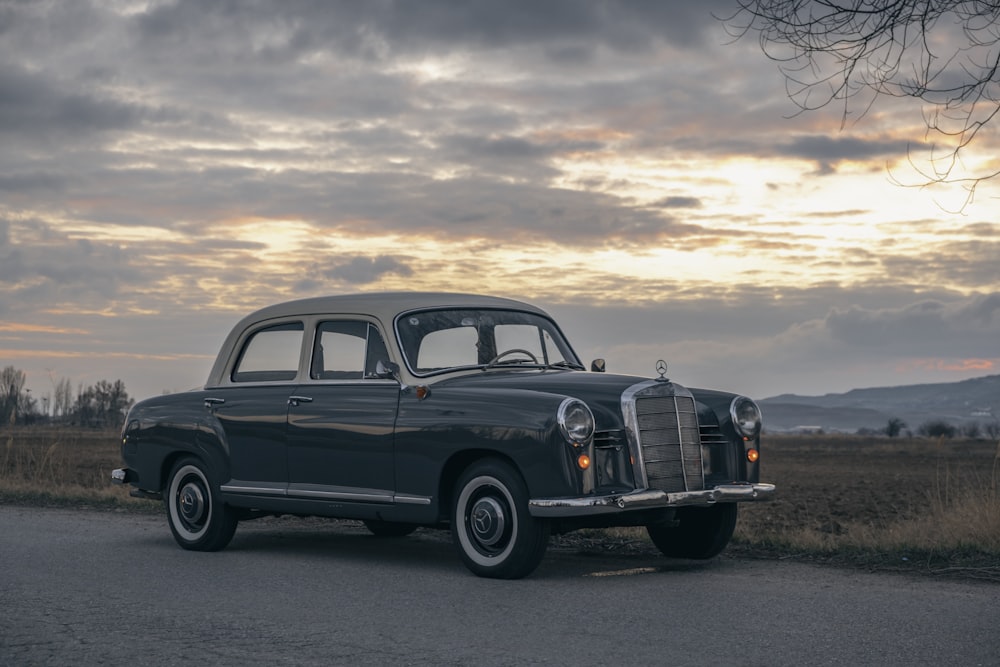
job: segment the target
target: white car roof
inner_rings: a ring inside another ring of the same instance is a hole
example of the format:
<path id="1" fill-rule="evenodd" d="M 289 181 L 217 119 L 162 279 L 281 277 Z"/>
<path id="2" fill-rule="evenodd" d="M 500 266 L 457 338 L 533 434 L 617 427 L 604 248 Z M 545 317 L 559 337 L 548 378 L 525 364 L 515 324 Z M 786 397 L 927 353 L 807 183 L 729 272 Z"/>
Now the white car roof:
<path id="1" fill-rule="evenodd" d="M 379 292 L 315 297 L 279 303 L 259 309 L 245 317 L 236 328 L 243 328 L 252 323 L 270 319 L 300 315 L 327 314 L 363 314 L 377 317 L 389 326 L 398 313 L 419 309 L 445 307 L 470 307 L 509 308 L 546 314 L 543 310 L 526 303 L 506 298 L 471 294 L 432 292 Z"/>
<path id="2" fill-rule="evenodd" d="M 512 299 L 472 294 L 428 292 L 380 292 L 315 297 L 290 301 L 267 306 L 251 313 L 240 320 L 232 329 L 220 349 L 206 386 L 212 386 L 221 382 L 238 342 L 248 328 L 269 320 L 320 315 L 360 315 L 377 318 L 389 332 L 392 328 L 395 317 L 401 313 L 416 310 L 438 308 L 496 308 L 517 310 L 535 313 L 548 317 L 545 311 L 535 306 Z"/>

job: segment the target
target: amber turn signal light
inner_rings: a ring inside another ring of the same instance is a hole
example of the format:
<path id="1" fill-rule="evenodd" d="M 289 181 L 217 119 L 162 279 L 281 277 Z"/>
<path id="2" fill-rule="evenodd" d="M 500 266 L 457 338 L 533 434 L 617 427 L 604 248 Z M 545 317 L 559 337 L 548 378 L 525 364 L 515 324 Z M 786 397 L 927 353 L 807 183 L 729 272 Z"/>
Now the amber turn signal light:
<path id="1" fill-rule="evenodd" d="M 589 468 L 591 464 L 591 460 L 589 456 L 585 454 L 578 456 L 577 462 L 579 467 L 583 470 L 585 470 Z"/>
<path id="2" fill-rule="evenodd" d="M 759 451 L 752 448 L 746 451 L 747 460 L 752 463 L 757 462 L 759 458 Z"/>

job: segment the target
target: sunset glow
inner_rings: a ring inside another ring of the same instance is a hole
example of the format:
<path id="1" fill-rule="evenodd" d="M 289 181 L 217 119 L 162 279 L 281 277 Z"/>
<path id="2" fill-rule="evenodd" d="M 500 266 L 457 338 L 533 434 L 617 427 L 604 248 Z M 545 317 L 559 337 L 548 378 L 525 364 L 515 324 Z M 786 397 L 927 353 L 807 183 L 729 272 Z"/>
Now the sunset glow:
<path id="1" fill-rule="evenodd" d="M 560 5 L 539 7 L 531 17 L 512 7 L 423 3 L 425 15 L 401 3 L 383 14 L 370 3 L 304 7 L 265 2 L 239 8 L 236 23 L 215 7 L 184 1 L 128 4 L 39 2 L 10 5 L 0 43 L 0 136 L 0 364 L 23 368 L 37 394 L 65 375 L 76 383 L 121 378 L 136 397 L 198 385 L 227 329 L 247 311 L 276 301 L 324 294 L 385 290 L 469 291 L 526 299 L 551 310 L 584 357 L 606 357 L 612 370 L 648 374 L 653 360 L 666 358 L 678 379 L 693 385 L 730 387 L 760 397 L 786 392 L 824 393 L 857 387 L 957 380 L 996 372 L 1000 365 L 1000 194 L 994 181 L 983 182 L 970 202 L 964 184 L 924 187 L 948 147 L 929 145 L 921 107 L 894 98 L 846 121 L 841 107 L 796 114 L 779 75 L 752 38 L 732 42 L 715 18 L 732 12 L 729 0 L 666 9 L 627 4 L 606 13 L 584 1 L 569 22 Z M 998 136 L 988 127 L 952 173 L 958 176 L 997 169 Z"/>

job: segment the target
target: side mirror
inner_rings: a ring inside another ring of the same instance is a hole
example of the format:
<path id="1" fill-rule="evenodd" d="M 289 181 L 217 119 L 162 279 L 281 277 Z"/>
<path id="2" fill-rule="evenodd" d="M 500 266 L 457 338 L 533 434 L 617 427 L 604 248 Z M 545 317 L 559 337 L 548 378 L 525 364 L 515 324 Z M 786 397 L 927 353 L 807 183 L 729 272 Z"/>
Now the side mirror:
<path id="1" fill-rule="evenodd" d="M 396 363 L 379 359 L 376 364 L 375 372 L 377 377 L 385 379 L 395 379 L 400 382 L 400 367 Z"/>
<path id="2" fill-rule="evenodd" d="M 378 360 L 376 364 L 376 376 L 380 378 L 396 380 L 400 385 L 400 391 L 405 393 L 409 390 L 409 386 L 403 383 L 400 372 L 400 366 L 394 362 Z"/>
<path id="3" fill-rule="evenodd" d="M 606 369 L 605 359 L 599 358 L 592 361 L 590 369 L 593 372 L 604 373 Z"/>

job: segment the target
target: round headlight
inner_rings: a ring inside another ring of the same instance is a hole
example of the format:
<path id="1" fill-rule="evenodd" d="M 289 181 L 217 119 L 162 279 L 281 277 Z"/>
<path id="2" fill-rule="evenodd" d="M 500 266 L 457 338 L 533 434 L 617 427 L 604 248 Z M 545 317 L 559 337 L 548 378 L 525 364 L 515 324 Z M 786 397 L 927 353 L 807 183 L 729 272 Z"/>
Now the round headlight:
<path id="1" fill-rule="evenodd" d="M 563 436 L 567 441 L 576 446 L 581 446 L 589 441 L 595 431 L 595 422 L 592 412 L 586 404 L 577 399 L 567 398 L 560 404 L 557 415 L 559 426 Z"/>
<path id="2" fill-rule="evenodd" d="M 738 434 L 746 438 L 754 438 L 759 434 L 761 427 L 761 413 L 759 408 L 755 402 L 749 398 L 742 396 L 735 397 L 730 406 L 730 412 L 734 426 Z"/>

